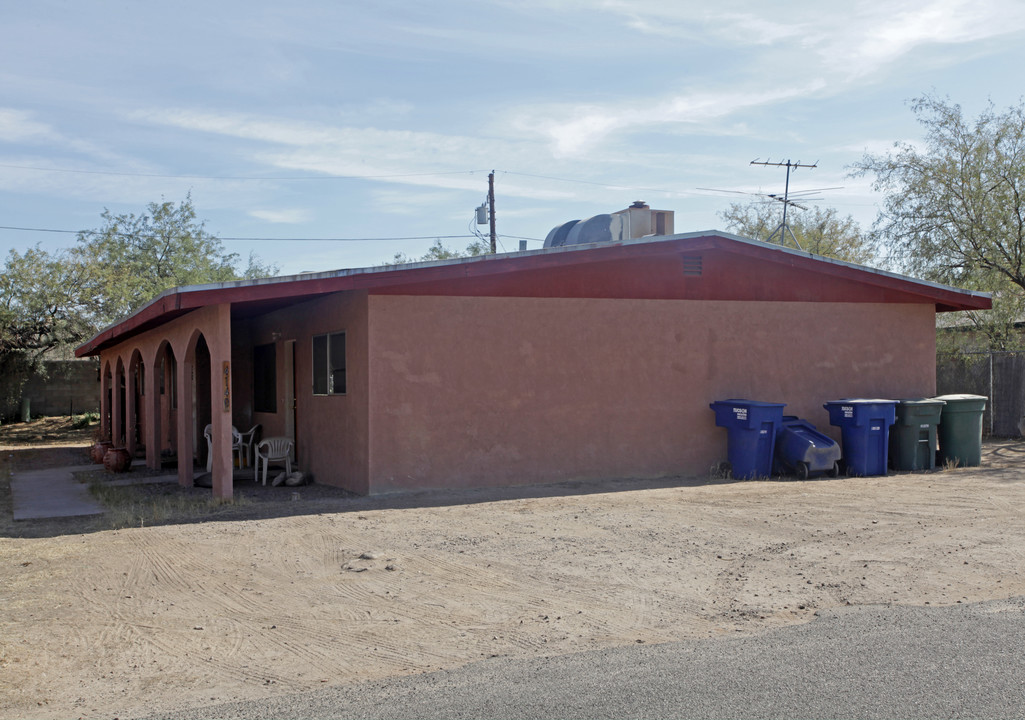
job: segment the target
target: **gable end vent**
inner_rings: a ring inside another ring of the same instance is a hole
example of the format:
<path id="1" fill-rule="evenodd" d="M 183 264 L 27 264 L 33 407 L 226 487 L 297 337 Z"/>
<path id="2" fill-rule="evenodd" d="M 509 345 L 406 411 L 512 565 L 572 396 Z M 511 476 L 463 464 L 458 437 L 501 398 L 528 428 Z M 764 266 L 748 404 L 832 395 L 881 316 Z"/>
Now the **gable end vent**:
<path id="1" fill-rule="evenodd" d="M 702 276 L 702 256 L 684 256 L 682 259 L 684 276 Z"/>

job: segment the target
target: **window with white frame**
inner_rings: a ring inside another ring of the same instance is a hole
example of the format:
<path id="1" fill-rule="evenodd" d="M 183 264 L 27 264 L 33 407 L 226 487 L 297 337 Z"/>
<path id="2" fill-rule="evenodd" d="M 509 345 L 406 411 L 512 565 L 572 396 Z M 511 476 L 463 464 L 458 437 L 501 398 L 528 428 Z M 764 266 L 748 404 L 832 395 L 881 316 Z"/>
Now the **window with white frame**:
<path id="1" fill-rule="evenodd" d="M 333 333 L 313 336 L 312 340 L 313 360 L 313 395 L 338 395 L 346 393 L 346 363 L 345 332 Z"/>

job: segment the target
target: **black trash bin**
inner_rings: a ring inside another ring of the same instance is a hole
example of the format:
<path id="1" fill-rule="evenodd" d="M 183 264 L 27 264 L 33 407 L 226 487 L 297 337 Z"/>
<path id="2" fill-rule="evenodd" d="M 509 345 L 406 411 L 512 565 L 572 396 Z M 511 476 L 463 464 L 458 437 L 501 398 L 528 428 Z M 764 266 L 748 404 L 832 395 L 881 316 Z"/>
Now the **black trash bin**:
<path id="1" fill-rule="evenodd" d="M 964 394 L 938 396 L 935 400 L 946 402 L 941 413 L 938 438 L 939 444 L 939 462 L 971 467 L 980 465 L 983 424 L 983 416 L 988 398 L 984 396 Z"/>
<path id="2" fill-rule="evenodd" d="M 937 442 L 937 429 L 945 403 L 942 399 L 904 399 L 897 401 L 895 423 L 890 432 L 889 449 L 890 464 L 893 469 L 903 471 L 930 470 L 935 469 Z"/>

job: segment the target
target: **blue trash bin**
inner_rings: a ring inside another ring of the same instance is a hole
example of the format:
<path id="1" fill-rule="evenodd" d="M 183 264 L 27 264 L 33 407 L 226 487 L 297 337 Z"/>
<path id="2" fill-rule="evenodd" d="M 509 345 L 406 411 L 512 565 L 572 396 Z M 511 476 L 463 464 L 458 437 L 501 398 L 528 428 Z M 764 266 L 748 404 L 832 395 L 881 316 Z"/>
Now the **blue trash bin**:
<path id="1" fill-rule="evenodd" d="M 829 412 L 830 424 L 841 428 L 842 450 L 848 474 L 860 476 L 886 475 L 888 465 L 889 427 L 895 423 L 897 401 L 881 399 L 844 399 L 825 403 L 823 407 Z"/>
<path id="2" fill-rule="evenodd" d="M 710 408 L 716 413 L 716 425 L 727 429 L 728 459 L 731 465 L 733 478 L 746 479 L 770 476 L 772 472 L 776 432 L 782 420 L 785 404 L 763 402 L 740 399 L 729 399 L 711 403 Z"/>
<path id="3" fill-rule="evenodd" d="M 806 420 L 793 416 L 784 416 L 776 436 L 775 458 L 776 468 L 780 474 L 791 473 L 802 479 L 808 479 L 811 475 L 826 473 L 836 478 L 839 474 L 840 446 L 831 438 L 818 431 L 815 426 Z"/>

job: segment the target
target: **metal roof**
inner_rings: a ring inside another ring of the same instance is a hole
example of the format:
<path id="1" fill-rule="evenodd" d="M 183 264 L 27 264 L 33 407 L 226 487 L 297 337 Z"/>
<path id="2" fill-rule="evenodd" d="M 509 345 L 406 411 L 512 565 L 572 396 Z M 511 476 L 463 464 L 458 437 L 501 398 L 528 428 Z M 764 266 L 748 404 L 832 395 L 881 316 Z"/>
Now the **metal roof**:
<path id="1" fill-rule="evenodd" d="M 549 272 L 605 263 L 607 267 L 626 268 L 625 260 L 667 258 L 697 250 L 712 250 L 747 257 L 752 261 L 797 267 L 805 271 L 901 293 L 921 302 L 933 302 L 938 311 L 990 308 L 991 294 L 964 290 L 713 230 L 691 233 L 633 239 L 610 243 L 584 244 L 425 262 L 346 269 L 296 275 L 184 286 L 165 291 L 123 319 L 105 328 L 75 350 L 78 356 L 97 354 L 101 349 L 200 307 L 227 302 L 247 307 L 252 314 L 320 295 L 349 290 L 365 290 L 372 293 L 448 294 L 461 283 L 466 287 L 452 294 L 566 296 L 550 290 L 543 292 L 532 285 L 529 290 L 510 289 L 508 281 L 499 292 L 493 292 L 498 278 L 513 275 L 518 278 Z M 593 296 L 577 288 L 574 296 L 619 297 L 607 287 L 595 287 Z M 518 287 L 531 285 L 520 281 Z"/>

